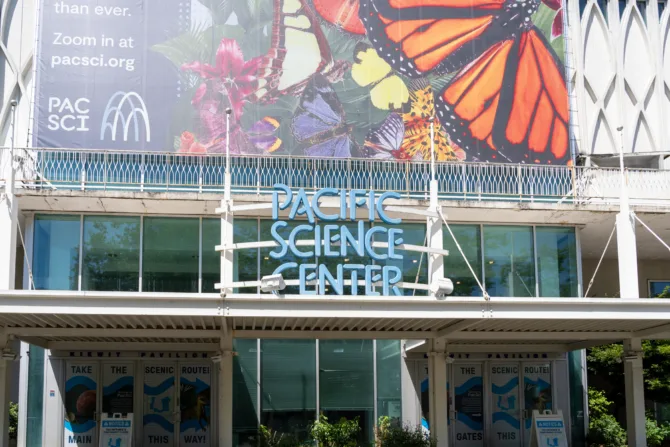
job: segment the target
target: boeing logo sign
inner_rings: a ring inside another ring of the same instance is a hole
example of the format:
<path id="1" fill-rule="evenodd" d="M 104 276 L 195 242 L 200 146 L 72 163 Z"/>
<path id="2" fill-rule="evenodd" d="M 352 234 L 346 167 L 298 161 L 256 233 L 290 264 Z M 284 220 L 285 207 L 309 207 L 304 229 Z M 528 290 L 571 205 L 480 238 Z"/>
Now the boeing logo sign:
<path id="1" fill-rule="evenodd" d="M 116 141 L 120 130 L 122 131 L 121 135 L 122 141 L 127 142 L 132 125 L 135 142 L 140 142 L 141 123 L 144 127 L 146 142 L 151 142 L 151 137 L 150 122 L 145 103 L 141 96 L 135 92 L 124 92 L 120 91 L 112 95 L 108 102 L 103 115 L 100 133 L 100 140 L 104 142 L 108 129 L 112 141 Z M 142 119 L 142 121 L 138 120 L 138 114 Z"/>

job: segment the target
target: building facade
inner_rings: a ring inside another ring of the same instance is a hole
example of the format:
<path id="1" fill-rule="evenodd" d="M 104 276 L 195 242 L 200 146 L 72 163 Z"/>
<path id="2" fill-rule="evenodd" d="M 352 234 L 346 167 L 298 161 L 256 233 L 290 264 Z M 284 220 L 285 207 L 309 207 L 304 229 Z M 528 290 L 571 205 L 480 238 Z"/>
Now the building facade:
<path id="1" fill-rule="evenodd" d="M 270 0 L 220 3 L 201 0 L 143 0 L 108 6 L 89 1 L 3 0 L 1 17 L 3 69 L 0 232 L 0 402 L 19 401 L 18 446 L 254 446 L 260 425 L 307 440 L 310 425 L 322 414 L 331 420 L 359 418 L 361 446 L 373 441 L 381 417 L 425 429 L 441 446 L 531 446 L 533 411 L 561 413 L 569 446 L 583 446 L 588 425 L 585 350 L 591 346 L 623 340 L 629 445 L 645 446 L 641 340 L 669 337 L 670 303 L 654 299 L 670 285 L 670 151 L 666 150 L 669 75 L 665 67 L 668 14 L 662 1 L 475 2 L 368 0 Z M 10 445 L 7 424 L 0 422 L 4 445 Z"/>

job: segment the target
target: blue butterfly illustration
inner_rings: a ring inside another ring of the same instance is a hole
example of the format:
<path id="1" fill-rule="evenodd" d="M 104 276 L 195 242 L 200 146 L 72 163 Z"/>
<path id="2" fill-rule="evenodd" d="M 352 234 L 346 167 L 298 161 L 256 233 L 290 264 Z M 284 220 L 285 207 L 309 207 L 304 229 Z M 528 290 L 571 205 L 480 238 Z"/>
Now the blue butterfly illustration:
<path id="1" fill-rule="evenodd" d="M 338 157 L 342 158 L 351 157 L 356 148 L 351 138 L 351 127 L 345 121 L 344 111 L 338 97 L 328 80 L 322 74 L 316 74 L 311 80 L 303 92 L 300 103 L 292 122 L 292 130 L 296 140 L 307 156 L 316 157 Z"/>

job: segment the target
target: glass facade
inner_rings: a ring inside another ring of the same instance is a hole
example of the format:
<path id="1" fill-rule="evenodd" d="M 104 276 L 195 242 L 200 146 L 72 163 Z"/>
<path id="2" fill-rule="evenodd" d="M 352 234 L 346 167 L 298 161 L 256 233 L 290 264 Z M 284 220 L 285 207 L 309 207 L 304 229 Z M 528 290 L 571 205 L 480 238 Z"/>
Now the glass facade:
<path id="1" fill-rule="evenodd" d="M 237 354 L 233 359 L 233 444 L 238 445 L 253 444 L 252 438 L 256 435 L 258 427 L 258 339 L 234 339 L 234 349 Z"/>
<path id="2" fill-rule="evenodd" d="M 481 227 L 478 225 L 449 225 L 453 235 L 445 228 L 443 231 L 443 245 L 444 249 L 449 251 L 449 256 L 444 257 L 444 275 L 452 280 L 454 287 L 453 296 L 482 296 L 482 291 L 468 268 L 468 263 L 476 273 L 478 278 L 482 279 L 481 242 Z M 455 240 L 463 251 L 462 255 L 458 249 Z M 468 260 L 467 264 L 463 258 L 463 256 Z"/>
<path id="3" fill-rule="evenodd" d="M 486 287 L 489 295 L 504 297 L 531 297 L 536 296 L 536 286 L 533 239 L 533 227 L 515 226 L 484 226 L 484 252 Z"/>
<path id="4" fill-rule="evenodd" d="M 28 373 L 27 413 L 26 426 L 26 447 L 42 447 L 43 427 L 44 387 L 45 357 L 45 349 L 31 344 L 29 350 Z"/>
<path id="5" fill-rule="evenodd" d="M 362 442 L 372 440 L 374 423 L 374 363 L 373 340 L 319 340 L 319 384 L 320 410 L 331 422 L 338 421 L 341 417 L 350 420 L 358 418 L 361 429 Z"/>
<path id="6" fill-rule="evenodd" d="M 576 235 L 574 228 L 550 227 L 536 227 L 537 263 L 540 297 L 578 297 L 578 275 Z"/>
<path id="7" fill-rule="evenodd" d="M 80 215 L 43 215 L 35 217 L 34 228 L 34 281 L 36 290 L 78 290 L 80 231 L 81 219 Z"/>
<path id="8" fill-rule="evenodd" d="M 137 217 L 105 216 L 84 216 L 83 239 L 82 290 L 109 291 L 139 291 L 139 275 L 140 233 L 141 219 Z"/>
<path id="9" fill-rule="evenodd" d="M 263 425 L 280 432 L 292 434 L 303 440 L 308 438 L 310 424 L 315 420 L 317 405 L 317 399 L 316 340 L 261 340 L 261 392 L 262 400 L 261 421 Z"/>
<path id="10" fill-rule="evenodd" d="M 361 445 L 368 445 L 374 437 L 375 417 L 388 416 L 398 421 L 402 421 L 401 406 L 401 342 L 397 340 L 328 340 L 236 339 L 234 347 L 237 354 L 234 358 L 233 385 L 233 417 L 234 445 L 255 445 L 252 437 L 256 435 L 259 423 L 280 433 L 288 433 L 302 440 L 308 439 L 310 426 L 321 412 L 333 423 L 344 417 L 348 419 L 359 418 L 361 429 Z"/>
<path id="11" fill-rule="evenodd" d="M 35 284 L 38 289 L 78 290 L 80 239 L 83 253 L 81 290 L 216 293 L 215 285 L 220 279 L 220 256 L 214 247 L 220 244 L 220 219 L 210 218 L 141 217 L 58 215 L 38 215 L 35 219 Z M 464 260 L 464 256 L 491 296 L 515 297 L 578 297 L 578 276 L 577 241 L 575 229 L 570 227 L 450 224 L 454 237 L 444 227 L 443 246 L 451 254 L 444 258 L 444 274 L 454 282 L 454 296 L 481 296 L 482 292 Z M 255 281 L 273 273 L 280 264 L 293 261 L 302 264 L 323 264 L 333 273 L 341 259 L 325 256 L 324 249 L 319 256 L 314 247 L 304 246 L 301 251 L 315 251 L 312 258 L 299 258 L 288 251 L 280 262 L 269 255 L 276 248 L 256 248 L 235 250 L 233 279 L 237 282 Z M 426 284 L 428 280 L 428 260 L 426 254 L 406 250 L 402 260 L 382 261 L 401 269 L 404 282 Z M 233 227 L 233 241 L 237 243 L 271 240 L 271 228 L 274 221 L 259 219 L 235 219 Z M 422 246 L 426 245 L 426 229 L 424 223 L 403 223 L 398 227 L 403 229 L 403 243 Z M 372 260 L 358 256 L 348 243 L 347 256 L 342 260 L 349 264 L 373 264 Z M 285 239 L 299 222 L 289 222 L 288 226 L 278 231 Z M 240 293 L 257 293 L 258 287 L 252 286 L 235 290 Z M 299 294 L 299 287 L 294 285 L 285 289 L 285 294 Z M 420 295 L 426 292 L 404 289 L 405 296 Z M 286 271 L 285 279 L 296 279 L 298 271 Z M 353 233 L 357 232 L 356 223 L 344 223 Z M 331 285 L 326 285 L 325 295 L 335 293 Z M 359 295 L 366 293 L 361 283 L 355 291 Z M 344 295 L 353 293 L 349 285 L 344 285 Z M 310 238 L 310 234 L 302 233 L 297 240 Z M 307 284 L 306 289 L 316 291 L 314 284 Z M 458 241 L 463 254 L 458 249 L 453 237 Z M 369 229 L 369 222 L 364 222 L 364 230 Z"/>
<path id="12" fill-rule="evenodd" d="M 144 222 L 143 261 L 142 275 L 143 285 L 143 291 L 154 292 L 198 292 L 199 274 L 199 220 L 194 218 L 145 217 Z"/>
<path id="13" fill-rule="evenodd" d="M 399 340 L 377 340 L 375 353 L 376 357 L 377 383 L 377 418 L 385 416 L 398 423 L 402 422 L 401 405 L 401 344 Z"/>
<path id="14" fill-rule="evenodd" d="M 585 398 L 586 390 L 585 375 L 586 361 L 584 351 L 581 350 L 577 351 L 572 351 L 568 353 L 569 391 L 570 395 L 570 417 L 572 444 L 575 447 L 584 447 L 586 439 L 585 412 Z"/>
<path id="15" fill-rule="evenodd" d="M 202 267 L 201 290 L 204 293 L 214 293 L 218 291 L 214 287 L 220 280 L 220 253 L 215 250 L 215 246 L 220 245 L 221 237 L 221 223 L 220 219 L 202 219 L 202 236 L 201 240 L 202 252 L 202 259 L 201 263 Z"/>

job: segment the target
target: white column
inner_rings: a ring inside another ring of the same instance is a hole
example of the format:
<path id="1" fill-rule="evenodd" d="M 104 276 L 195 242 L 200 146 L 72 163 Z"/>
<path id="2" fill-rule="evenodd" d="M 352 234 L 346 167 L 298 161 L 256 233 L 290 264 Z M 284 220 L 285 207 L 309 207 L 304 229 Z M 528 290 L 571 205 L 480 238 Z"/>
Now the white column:
<path id="1" fill-rule="evenodd" d="M 620 298 L 639 298 L 639 292 L 636 241 L 635 230 L 635 220 L 632 213 L 628 212 L 622 206 L 622 211 L 616 216 L 618 261 L 620 290 Z"/>
<path id="2" fill-rule="evenodd" d="M 5 446 L 9 445 L 9 437 L 8 433 L 9 423 L 9 403 L 11 380 L 11 366 L 10 362 L 14 360 L 15 354 L 11 349 L 6 335 L 3 332 L 0 336 L 0 347 L 2 350 L 0 360 L 0 445 Z"/>
<path id="3" fill-rule="evenodd" d="M 17 228 L 18 214 L 18 198 L 10 193 L 5 193 L 0 196 L 0 290 L 10 290 L 15 289 L 15 276 Z"/>
<path id="4" fill-rule="evenodd" d="M 625 384 L 626 417 L 627 423 L 628 446 L 646 447 L 645 409 L 642 354 L 641 339 L 636 339 L 624 340 L 624 362 Z"/>
<path id="5" fill-rule="evenodd" d="M 25 447 L 26 445 L 27 414 L 29 377 L 29 344 L 21 341 L 20 346 L 20 358 L 19 381 L 19 397 L 18 401 L 19 407 L 17 434 L 17 447 Z"/>
<path id="6" fill-rule="evenodd" d="M 443 249 L 443 227 L 441 217 L 427 217 L 427 245 L 431 248 Z M 429 284 L 433 284 L 444 277 L 444 267 L 443 256 L 436 254 L 428 254 L 428 276 Z M 435 212 L 438 208 L 438 185 L 436 180 L 430 181 L 430 205 L 429 210 Z"/>
<path id="7" fill-rule="evenodd" d="M 448 420 L 447 385 L 447 362 L 446 343 L 444 339 L 430 339 L 429 364 L 429 369 L 430 419 L 429 423 L 431 436 L 437 441 L 437 447 L 449 447 Z"/>
<path id="8" fill-rule="evenodd" d="M 234 262 L 234 250 L 225 250 L 221 252 L 220 272 L 221 292 L 224 296 L 232 293 L 233 289 L 225 286 L 229 285 L 233 282 Z M 233 241 L 233 217 L 232 213 L 228 212 L 221 215 L 221 243 L 224 247 L 232 245 Z M 221 208 L 229 211 L 232 206 L 232 200 L 223 200 L 221 203 Z"/>
<path id="9" fill-rule="evenodd" d="M 233 443 L 233 355 L 234 357 L 232 336 L 229 334 L 221 337 L 220 342 L 220 357 L 218 375 L 218 441 L 217 445 L 224 447 L 232 447 Z"/>

